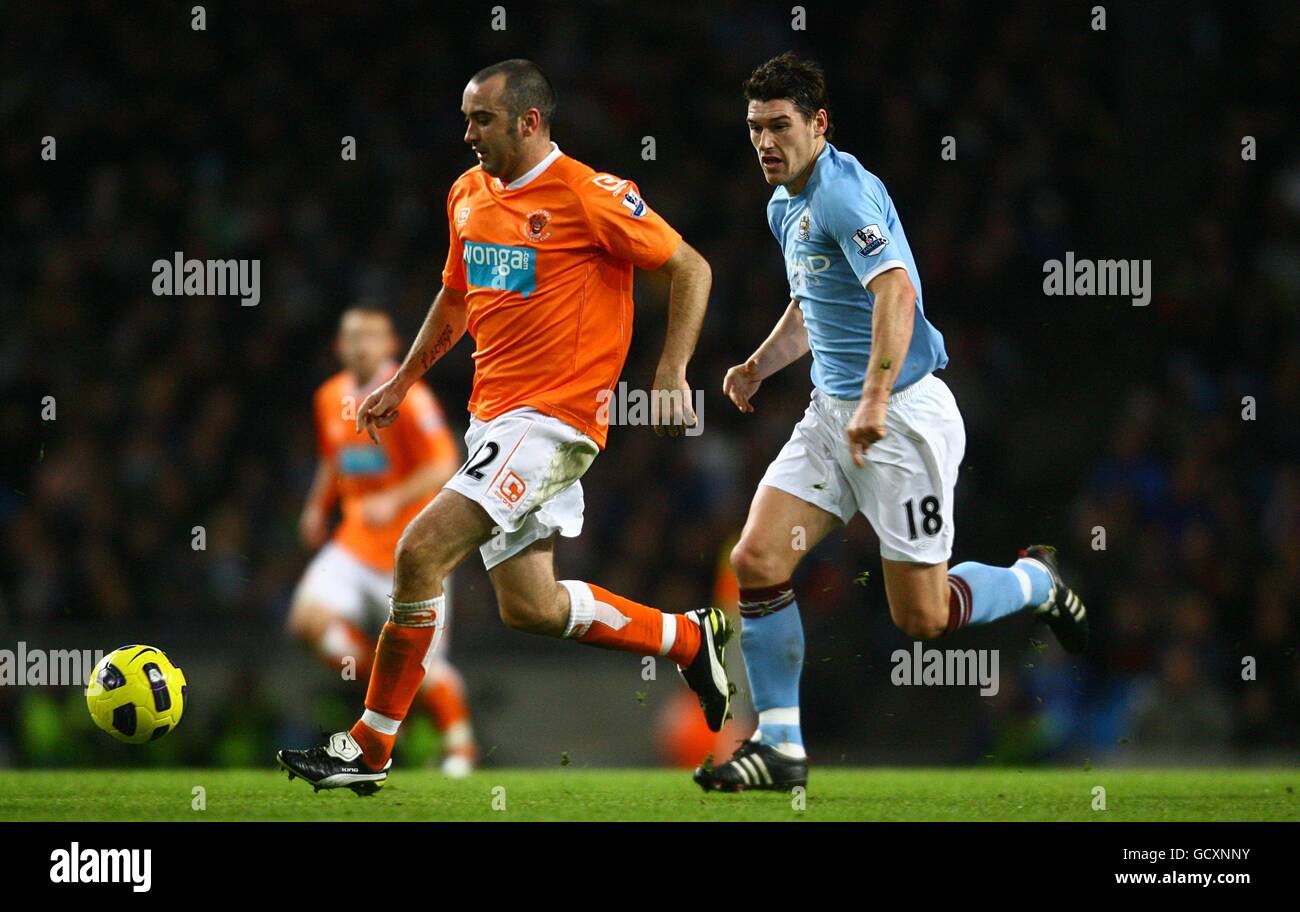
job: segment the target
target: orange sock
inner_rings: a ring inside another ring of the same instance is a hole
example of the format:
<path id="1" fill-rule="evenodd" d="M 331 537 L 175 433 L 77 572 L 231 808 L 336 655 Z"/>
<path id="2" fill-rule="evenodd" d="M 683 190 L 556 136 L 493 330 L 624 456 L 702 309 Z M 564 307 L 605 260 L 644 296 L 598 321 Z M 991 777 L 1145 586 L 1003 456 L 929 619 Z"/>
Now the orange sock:
<path id="1" fill-rule="evenodd" d="M 420 693 L 421 701 L 430 714 L 438 731 L 445 733 L 455 724 L 468 719 L 469 715 L 463 680 L 457 670 L 445 660 L 435 657 Z"/>
<path id="2" fill-rule="evenodd" d="M 412 605 L 393 603 L 393 619 L 386 623 L 380 636 L 365 701 L 366 711 L 350 732 L 362 749 L 367 765 L 376 770 L 388 762 L 395 744 L 397 732 L 426 676 L 425 660 L 433 644 L 439 615 L 442 608 L 442 596 Z"/>
<path id="3" fill-rule="evenodd" d="M 566 579 L 560 583 L 568 590 L 570 598 L 570 617 L 564 636 L 576 639 L 584 644 L 647 655 L 663 655 L 679 665 L 686 666 L 695 658 L 701 643 L 701 632 L 694 620 L 686 615 L 668 613 L 627 599 L 598 586 Z"/>

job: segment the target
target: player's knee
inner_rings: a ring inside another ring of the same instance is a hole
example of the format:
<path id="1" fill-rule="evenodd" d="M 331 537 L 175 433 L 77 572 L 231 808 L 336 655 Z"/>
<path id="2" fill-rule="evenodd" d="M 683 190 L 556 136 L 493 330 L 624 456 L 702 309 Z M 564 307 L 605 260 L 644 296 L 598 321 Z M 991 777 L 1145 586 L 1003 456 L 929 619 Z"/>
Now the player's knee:
<path id="1" fill-rule="evenodd" d="M 419 564 L 422 554 L 426 547 L 428 538 L 413 522 L 404 529 L 398 540 L 394 553 L 395 564 L 401 567 L 413 567 Z"/>
<path id="2" fill-rule="evenodd" d="M 329 618 L 324 609 L 313 603 L 300 601 L 293 604 L 285 625 L 286 632 L 296 639 L 311 644 L 318 642 L 324 634 Z"/>
<path id="3" fill-rule="evenodd" d="M 891 606 L 891 616 L 896 626 L 906 635 L 914 639 L 925 640 L 933 639 L 943 634 L 947 628 L 947 617 L 946 610 L 941 613 L 930 606 L 919 604 Z"/>
<path id="4" fill-rule="evenodd" d="M 778 558 L 767 549 L 753 544 L 743 539 L 732 549 L 730 557 L 731 564 L 741 587 L 752 587 L 777 585 L 789 578 L 789 571 Z"/>
<path id="5" fill-rule="evenodd" d="M 498 601 L 499 615 L 503 623 L 512 630 L 535 633 L 545 633 L 553 626 L 554 616 L 553 606 L 547 604 L 545 599 L 540 598 L 535 594 L 511 591 L 498 592 Z"/>
<path id="6" fill-rule="evenodd" d="M 422 577 L 441 579 L 447 574 L 439 565 L 436 544 L 437 539 L 428 527 L 412 523 L 403 532 L 398 541 L 395 551 L 395 572 L 405 578 Z"/>

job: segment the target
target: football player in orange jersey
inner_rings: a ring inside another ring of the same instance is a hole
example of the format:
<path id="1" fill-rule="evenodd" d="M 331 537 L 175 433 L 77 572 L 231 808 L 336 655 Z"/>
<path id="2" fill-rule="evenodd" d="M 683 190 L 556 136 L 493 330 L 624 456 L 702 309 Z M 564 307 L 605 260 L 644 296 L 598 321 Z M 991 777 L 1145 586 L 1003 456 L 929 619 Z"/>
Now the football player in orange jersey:
<path id="1" fill-rule="evenodd" d="M 538 67 L 527 60 L 510 60 L 484 69 L 463 90 L 464 137 L 479 161 L 452 185 L 447 204 L 450 244 L 440 290 L 410 351 L 394 375 L 366 397 L 357 414 L 356 430 L 374 435 L 401 418 L 416 380 L 468 332 L 476 343 L 467 462 L 404 531 L 398 545 L 390 617 L 381 635 L 362 717 L 350 731 L 335 733 L 323 747 L 278 752 L 280 766 L 317 787 L 373 792 L 388 778 L 393 741 L 423 678 L 419 663 L 444 622 L 443 580 L 477 548 L 494 584 L 501 619 L 514 629 L 642 655 L 663 655 L 675 663 L 699 699 L 710 729 L 720 730 L 731 704 L 723 648 L 732 631 L 723 612 L 711 607 L 675 615 L 635 602 L 588 582 L 554 578 L 553 537 L 579 535 L 584 510 L 580 479 L 605 444 L 611 395 L 631 344 L 633 267 L 662 272 L 672 278 L 667 334 L 654 381 L 652 418 L 657 432 L 677 436 L 696 423 L 686 373 L 707 305 L 712 276 L 706 261 L 643 200 L 635 183 L 591 168 L 564 155 L 549 136 L 556 94 Z"/>
<path id="2" fill-rule="evenodd" d="M 396 371 L 397 340 L 388 314 L 369 306 L 355 306 L 343 313 L 334 348 L 344 368 L 320 386 L 313 399 L 319 455 L 317 471 L 300 520 L 300 536 L 306 547 L 320 550 L 307 569 L 293 597 L 287 625 L 289 632 L 312 648 L 331 668 L 338 669 L 351 657 L 353 671 L 368 678 L 376 642 L 368 629 L 386 603 L 391 586 L 394 548 L 403 529 L 457 470 L 461 456 L 433 395 L 422 382 L 413 386 L 402 416 L 379 435 L 379 445 L 355 435 L 355 411 L 361 400 Z M 443 656 L 446 640 L 429 653 L 418 696 L 443 737 L 443 773 L 453 777 L 466 776 L 473 768 L 476 752 L 461 676 Z M 340 498 L 343 520 L 328 543 L 330 512 Z"/>

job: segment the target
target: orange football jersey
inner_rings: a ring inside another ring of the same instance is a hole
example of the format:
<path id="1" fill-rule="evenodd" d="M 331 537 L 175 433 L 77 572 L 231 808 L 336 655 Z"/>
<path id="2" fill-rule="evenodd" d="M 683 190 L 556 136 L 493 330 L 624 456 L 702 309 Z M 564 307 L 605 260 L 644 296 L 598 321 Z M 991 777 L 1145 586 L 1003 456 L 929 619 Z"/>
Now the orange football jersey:
<path id="1" fill-rule="evenodd" d="M 397 419 L 389 427 L 377 430 L 381 444 L 375 445 L 367 433 L 356 434 L 354 415 L 369 390 L 358 390 L 349 371 L 341 371 L 317 388 L 314 398 L 318 451 L 321 459 L 332 464 L 343 518 L 332 539 L 367 565 L 383 570 L 393 570 L 395 545 L 405 527 L 433 496 L 401 509 L 392 521 L 380 526 L 367 525 L 360 514 L 363 497 L 397 484 L 428 462 L 459 463 L 459 451 L 434 395 L 422 381 L 413 385 L 399 409 Z M 391 375 L 396 365 L 389 365 L 377 383 Z"/>
<path id="2" fill-rule="evenodd" d="M 633 266 L 653 271 L 663 265 L 679 246 L 682 237 L 643 201 L 634 182 L 598 172 L 563 154 L 553 145 L 553 152 L 532 171 L 506 186 L 476 165 L 455 181 L 447 198 L 450 244 L 442 279 L 445 286 L 467 294 L 467 329 L 476 342 L 474 383 L 468 410 L 484 422 L 515 408 L 529 406 L 568 423 L 604 448 L 608 422 L 601 392 L 613 389 L 623 368 L 631 338 L 633 315 Z"/>

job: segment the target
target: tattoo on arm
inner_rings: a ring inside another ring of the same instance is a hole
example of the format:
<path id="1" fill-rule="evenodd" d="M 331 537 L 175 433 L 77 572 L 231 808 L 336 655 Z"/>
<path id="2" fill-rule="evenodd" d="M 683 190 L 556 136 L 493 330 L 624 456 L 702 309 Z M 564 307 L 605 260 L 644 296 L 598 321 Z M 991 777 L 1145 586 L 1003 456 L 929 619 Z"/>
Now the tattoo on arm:
<path id="1" fill-rule="evenodd" d="M 889 357 L 882 357 L 880 365 L 880 369 L 886 371 L 890 369 L 892 365 L 892 359 Z"/>
<path id="2" fill-rule="evenodd" d="M 431 350 L 427 350 L 422 353 L 421 360 L 422 369 L 427 371 L 443 354 L 450 350 L 453 332 L 450 325 L 445 325 L 434 344 Z"/>

